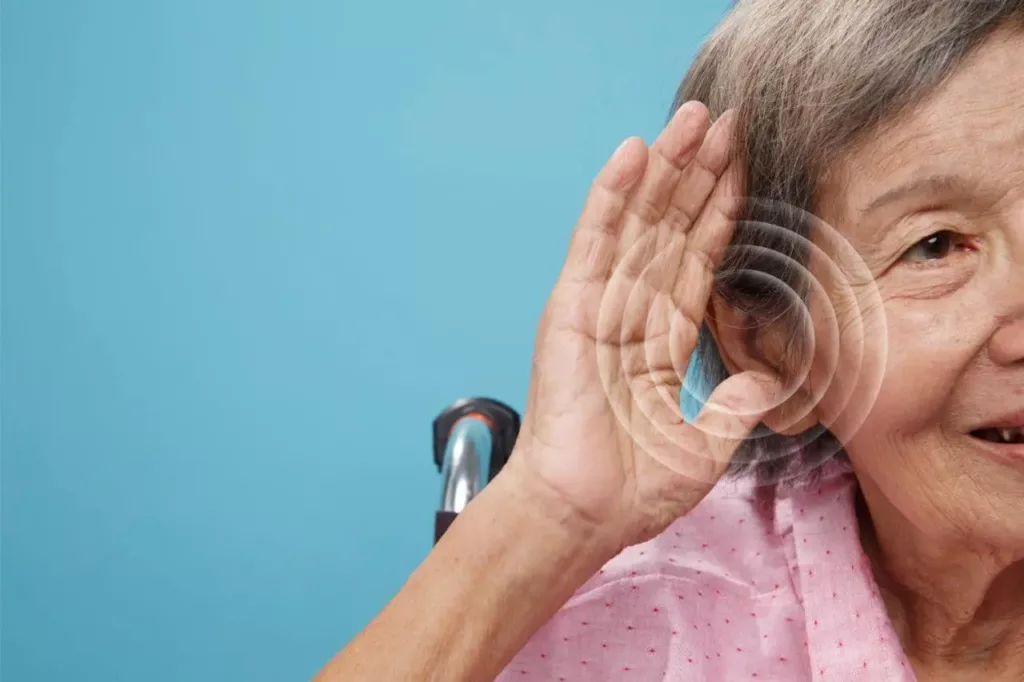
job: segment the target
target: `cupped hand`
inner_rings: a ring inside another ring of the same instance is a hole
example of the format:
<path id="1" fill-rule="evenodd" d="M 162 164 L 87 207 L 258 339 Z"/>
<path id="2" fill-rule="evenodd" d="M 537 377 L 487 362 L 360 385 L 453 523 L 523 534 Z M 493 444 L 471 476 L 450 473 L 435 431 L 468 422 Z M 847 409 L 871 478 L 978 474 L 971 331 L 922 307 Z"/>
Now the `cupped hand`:
<path id="1" fill-rule="evenodd" d="M 778 389 L 773 377 L 752 373 L 735 374 L 717 387 L 694 422 L 686 423 L 680 410 L 680 392 L 709 300 L 715 270 L 731 237 L 739 199 L 739 174 L 731 161 L 732 111 L 709 126 L 709 113 L 701 103 L 691 102 L 681 107 L 650 148 L 639 137 L 625 140 L 595 178 L 573 234 L 564 266 L 542 315 L 536 339 L 529 395 L 520 434 L 509 466 L 526 485 L 603 534 L 617 549 L 651 539 L 693 508 L 716 485 L 741 440 L 757 425 Z"/>

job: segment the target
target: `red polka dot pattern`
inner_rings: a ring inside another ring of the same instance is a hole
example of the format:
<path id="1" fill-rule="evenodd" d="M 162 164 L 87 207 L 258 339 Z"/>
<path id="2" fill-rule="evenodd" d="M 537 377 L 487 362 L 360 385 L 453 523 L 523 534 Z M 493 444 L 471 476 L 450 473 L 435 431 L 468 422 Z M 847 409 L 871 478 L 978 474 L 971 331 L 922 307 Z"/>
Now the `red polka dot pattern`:
<path id="1" fill-rule="evenodd" d="M 507 666 L 497 680 L 561 680 L 566 682 L 677 681 L 736 682 L 741 680 L 859 682 L 866 680 L 914 682 L 915 678 L 894 633 L 859 542 L 854 504 L 856 481 L 849 473 L 828 477 L 815 488 L 755 488 L 748 482 L 722 482 L 698 507 L 653 541 L 625 550 L 588 581 Z"/>

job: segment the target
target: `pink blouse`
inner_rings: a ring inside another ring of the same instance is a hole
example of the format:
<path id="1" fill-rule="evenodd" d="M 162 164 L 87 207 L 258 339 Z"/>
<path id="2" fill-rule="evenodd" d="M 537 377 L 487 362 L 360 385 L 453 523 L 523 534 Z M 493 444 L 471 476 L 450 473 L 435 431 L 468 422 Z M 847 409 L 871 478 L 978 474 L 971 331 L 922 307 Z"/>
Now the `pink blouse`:
<path id="1" fill-rule="evenodd" d="M 912 682 L 916 679 L 891 625 L 859 541 L 854 502 L 857 484 L 851 473 L 841 472 L 805 489 L 756 488 L 749 482 L 722 482 L 699 506 L 652 541 L 625 550 L 596 575 L 535 635 L 498 678 L 500 682 L 539 680 L 558 682 L 608 681 L 737 682 L 746 681 Z"/>

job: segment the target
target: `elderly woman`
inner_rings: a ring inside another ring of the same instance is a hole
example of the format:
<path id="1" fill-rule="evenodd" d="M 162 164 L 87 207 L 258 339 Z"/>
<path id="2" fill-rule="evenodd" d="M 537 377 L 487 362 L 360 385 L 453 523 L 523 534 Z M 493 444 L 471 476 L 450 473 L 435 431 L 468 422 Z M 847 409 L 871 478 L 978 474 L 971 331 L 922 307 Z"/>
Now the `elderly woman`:
<path id="1" fill-rule="evenodd" d="M 815 680 L 1024 681 L 1024 0 L 748 0 L 739 2 L 707 43 L 679 90 L 672 121 L 650 147 L 634 137 L 623 143 L 596 177 L 538 332 L 531 387 L 521 435 L 510 463 L 468 508 L 387 608 L 321 672 L 321 680 Z M 684 420 L 679 401 L 698 388 L 688 366 L 713 390 L 697 417 Z"/>

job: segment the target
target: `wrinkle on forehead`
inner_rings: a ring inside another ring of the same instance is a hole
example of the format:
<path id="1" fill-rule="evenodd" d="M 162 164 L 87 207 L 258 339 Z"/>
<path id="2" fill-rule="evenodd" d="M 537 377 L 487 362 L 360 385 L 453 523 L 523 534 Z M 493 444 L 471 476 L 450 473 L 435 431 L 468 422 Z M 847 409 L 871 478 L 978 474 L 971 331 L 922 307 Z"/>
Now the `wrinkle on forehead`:
<path id="1" fill-rule="evenodd" d="M 985 187 L 988 193 L 1005 195 L 1024 175 L 1024 32 L 1016 29 L 1002 31 L 985 44 L 938 90 L 916 107 L 901 113 L 878 127 L 841 157 L 829 163 L 818 186 L 816 213 L 853 241 L 872 241 L 871 226 L 860 225 L 856 219 L 858 213 L 876 198 L 894 187 L 929 174 L 963 175 L 969 183 Z"/>

